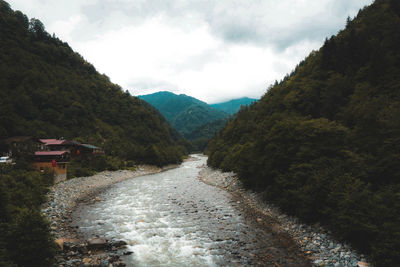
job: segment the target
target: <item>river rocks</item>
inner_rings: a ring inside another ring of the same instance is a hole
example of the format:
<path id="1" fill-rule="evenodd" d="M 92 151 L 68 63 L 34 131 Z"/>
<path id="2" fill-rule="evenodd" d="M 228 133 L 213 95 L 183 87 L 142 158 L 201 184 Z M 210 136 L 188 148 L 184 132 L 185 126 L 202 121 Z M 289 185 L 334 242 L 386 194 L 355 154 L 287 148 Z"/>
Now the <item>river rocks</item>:
<path id="1" fill-rule="evenodd" d="M 87 248 L 90 250 L 97 250 L 106 249 L 109 245 L 107 241 L 107 240 L 100 238 L 92 238 L 87 241 Z"/>
<path id="2" fill-rule="evenodd" d="M 51 187 L 47 196 L 48 200 L 42 207 L 42 211 L 48 218 L 51 223 L 51 228 L 56 238 L 61 238 L 65 237 L 65 231 L 69 232 L 69 230 L 71 219 L 71 213 L 78 203 L 82 202 L 101 201 L 97 194 L 111 185 L 125 180 L 144 175 L 159 172 L 165 169 L 171 168 L 171 166 L 163 169 L 151 166 L 140 166 L 134 171 L 123 170 L 113 172 L 105 171 L 89 177 L 81 177 L 68 180 L 57 184 Z"/>
<path id="3" fill-rule="evenodd" d="M 112 252 L 112 244 L 117 244 L 121 249 L 126 243 L 120 240 L 110 241 L 100 238 L 96 237 L 88 240 L 81 244 L 76 244 L 69 242 L 64 242 L 64 251 L 57 256 L 57 260 L 58 266 L 71 267 L 80 266 L 101 267 L 99 266 L 116 267 L 120 267 L 127 266 L 120 260 L 121 256 L 126 255 L 132 254 L 132 252 L 128 253 L 129 252 L 123 250 L 116 252 Z"/>
<path id="4" fill-rule="evenodd" d="M 120 240 L 107 242 L 100 238 L 96 238 L 92 240 L 84 240 L 76 232 L 80 225 L 71 225 L 72 221 L 71 214 L 78 204 L 82 202 L 92 202 L 101 201 L 97 194 L 111 185 L 125 180 L 144 175 L 158 172 L 174 167 L 170 166 L 163 169 L 151 166 L 140 166 L 134 171 L 123 170 L 112 172 L 107 171 L 99 173 L 93 176 L 76 178 L 59 183 L 51 187 L 47 197 L 48 201 L 42 206 L 42 213 L 47 216 L 50 223 L 50 227 L 55 238 L 55 242 L 59 248 L 59 252 L 56 258 L 57 262 L 57 266 L 99 266 L 102 262 L 106 261 L 114 267 L 125 266 L 125 264 L 118 259 L 127 251 L 122 250 L 126 244 L 125 242 Z M 110 256 L 113 248 L 116 251 L 121 250 L 120 255 L 114 256 Z"/>
<path id="5" fill-rule="evenodd" d="M 64 248 L 64 240 L 61 238 L 59 238 L 55 240 L 55 242 L 60 250 L 63 250 Z"/>
<path id="6" fill-rule="evenodd" d="M 112 247 L 116 247 L 117 248 L 122 247 L 127 245 L 127 244 L 126 242 L 122 240 L 117 240 L 119 241 L 113 241 L 111 244 Z"/>
<path id="7" fill-rule="evenodd" d="M 300 223 L 297 219 L 282 213 L 277 208 L 267 204 L 263 201 L 261 195 L 250 191 L 246 191 L 239 180 L 233 172 L 225 173 L 205 166 L 199 175 L 199 179 L 205 183 L 219 187 L 235 195 L 239 196 L 240 201 L 231 204 L 243 204 L 258 214 L 262 214 L 271 221 L 270 226 L 271 232 L 276 233 L 286 233 L 295 241 L 303 252 L 305 256 L 309 258 L 314 266 L 337 267 L 373 267 L 365 261 L 364 256 L 351 249 L 349 245 L 341 243 L 334 239 L 329 232 L 324 229 L 319 225 L 305 225 Z M 256 222 L 260 224 L 263 223 L 263 219 L 257 217 Z"/>
<path id="8" fill-rule="evenodd" d="M 109 267 L 110 263 L 108 260 L 105 260 L 101 262 L 100 267 Z"/>

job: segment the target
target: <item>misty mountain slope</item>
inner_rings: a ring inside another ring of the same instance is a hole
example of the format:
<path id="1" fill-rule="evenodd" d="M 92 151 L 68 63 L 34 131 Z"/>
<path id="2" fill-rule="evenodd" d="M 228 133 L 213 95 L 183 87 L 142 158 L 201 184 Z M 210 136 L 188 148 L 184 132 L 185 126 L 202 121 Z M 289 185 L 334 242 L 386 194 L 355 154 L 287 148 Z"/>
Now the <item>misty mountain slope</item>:
<path id="1" fill-rule="evenodd" d="M 349 242 L 363 253 L 367 253 L 376 266 L 396 266 L 400 261 L 400 140 L 400 2 L 393 0 L 377 0 L 370 6 L 361 10 L 354 20 L 348 20 L 346 28 L 327 40 L 320 50 L 312 52 L 293 72 L 272 88 L 255 104 L 240 111 L 237 115 L 208 145 L 209 166 L 237 172 L 241 180 L 249 187 L 262 192 L 267 200 L 277 205 L 285 211 L 310 223 L 320 222 L 331 230 L 338 238 Z"/>
<path id="2" fill-rule="evenodd" d="M 245 97 L 241 98 L 235 99 L 225 102 L 218 103 L 214 104 L 211 104 L 211 106 L 217 109 L 225 112 L 231 115 L 235 114 L 236 113 L 240 110 L 241 106 L 247 106 L 257 101 L 257 99 L 256 99 Z"/>

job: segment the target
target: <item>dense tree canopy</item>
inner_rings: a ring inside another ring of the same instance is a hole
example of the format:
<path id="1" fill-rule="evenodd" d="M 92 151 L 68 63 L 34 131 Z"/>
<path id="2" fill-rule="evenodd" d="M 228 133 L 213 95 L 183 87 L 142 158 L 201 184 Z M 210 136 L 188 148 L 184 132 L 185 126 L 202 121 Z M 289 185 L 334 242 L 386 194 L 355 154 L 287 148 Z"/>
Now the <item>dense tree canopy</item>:
<path id="1" fill-rule="evenodd" d="M 354 20 L 349 19 L 345 30 L 328 39 L 320 50 L 312 52 L 293 72 L 267 91 L 260 101 L 241 111 L 208 146 L 209 166 L 235 171 L 248 187 L 264 192 L 265 198 L 279 206 L 284 210 L 309 222 L 321 222 L 332 230 L 339 238 L 349 241 L 362 252 L 369 254 L 377 266 L 396 266 L 400 260 L 400 69 L 400 15 L 399 0 L 376 0 L 374 4 L 361 10 Z"/>
<path id="2" fill-rule="evenodd" d="M 222 130 L 225 126 L 233 117 L 234 116 L 230 116 L 222 119 L 221 119 L 206 123 L 194 129 L 192 132 L 185 134 L 185 138 L 191 142 L 191 147 L 192 151 L 204 151 L 208 143 L 218 132 Z"/>

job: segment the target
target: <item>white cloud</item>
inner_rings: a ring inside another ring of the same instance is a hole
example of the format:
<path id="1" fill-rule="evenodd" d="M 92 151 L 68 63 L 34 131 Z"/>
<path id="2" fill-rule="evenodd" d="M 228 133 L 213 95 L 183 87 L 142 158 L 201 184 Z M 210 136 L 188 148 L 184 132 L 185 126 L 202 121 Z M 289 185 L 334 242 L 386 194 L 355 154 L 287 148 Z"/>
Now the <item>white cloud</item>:
<path id="1" fill-rule="evenodd" d="M 164 90 L 187 94 L 208 102 L 214 102 L 242 96 L 259 97 L 264 93 L 269 84 L 281 79 L 314 49 L 318 49 L 322 44 L 323 40 L 344 27 L 347 16 L 355 16 L 359 8 L 371 3 L 373 0 L 255 0 L 251 1 L 235 0 L 87 0 L 10 0 L 12 8 L 19 9 L 30 17 L 39 18 L 45 25 L 49 33 L 55 32 L 58 37 L 67 42 L 102 73 L 110 77 L 112 81 L 131 91 L 134 95 Z"/>
<path id="2" fill-rule="evenodd" d="M 57 35 L 63 37 L 64 41 L 73 41 L 73 39 L 71 35 L 73 31 L 75 31 L 79 26 L 83 19 L 81 15 L 70 16 L 67 20 L 57 20 L 48 26 L 46 30 L 50 33 L 54 33 L 57 32 Z"/>

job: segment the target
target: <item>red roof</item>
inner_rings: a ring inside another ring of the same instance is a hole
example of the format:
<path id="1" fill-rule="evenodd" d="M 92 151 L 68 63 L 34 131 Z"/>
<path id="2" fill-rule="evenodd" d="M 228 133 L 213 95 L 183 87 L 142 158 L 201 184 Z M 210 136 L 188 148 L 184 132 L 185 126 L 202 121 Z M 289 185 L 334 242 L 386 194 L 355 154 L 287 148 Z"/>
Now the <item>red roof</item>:
<path id="1" fill-rule="evenodd" d="M 35 154 L 35 156 L 60 156 L 66 153 L 71 153 L 68 151 L 36 151 Z"/>
<path id="2" fill-rule="evenodd" d="M 59 145 L 63 144 L 66 140 L 50 139 L 40 139 L 38 140 L 46 145 Z"/>

